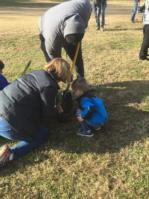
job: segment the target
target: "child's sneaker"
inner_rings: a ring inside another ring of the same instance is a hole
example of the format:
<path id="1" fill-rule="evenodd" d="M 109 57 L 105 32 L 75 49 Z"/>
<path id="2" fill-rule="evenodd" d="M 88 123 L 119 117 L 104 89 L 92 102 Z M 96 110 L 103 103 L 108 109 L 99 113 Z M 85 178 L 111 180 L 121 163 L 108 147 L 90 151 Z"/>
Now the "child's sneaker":
<path id="1" fill-rule="evenodd" d="M 95 127 L 94 130 L 96 131 L 100 131 L 102 128 L 100 125 L 99 127 Z"/>
<path id="2" fill-rule="evenodd" d="M 12 154 L 8 145 L 5 145 L 1 147 L 0 150 L 0 167 L 4 166 L 6 163 L 12 160 L 13 160 L 13 152 Z"/>
<path id="3" fill-rule="evenodd" d="M 90 129 L 89 129 L 85 131 L 80 128 L 78 133 L 77 134 L 77 135 L 85 137 L 93 137 L 93 135 L 94 135 Z"/>
<path id="4" fill-rule="evenodd" d="M 85 123 L 84 121 L 80 123 L 80 128 L 78 133 L 76 134 L 81 136 L 92 137 L 94 135 L 91 130 L 86 123 L 86 121 Z"/>

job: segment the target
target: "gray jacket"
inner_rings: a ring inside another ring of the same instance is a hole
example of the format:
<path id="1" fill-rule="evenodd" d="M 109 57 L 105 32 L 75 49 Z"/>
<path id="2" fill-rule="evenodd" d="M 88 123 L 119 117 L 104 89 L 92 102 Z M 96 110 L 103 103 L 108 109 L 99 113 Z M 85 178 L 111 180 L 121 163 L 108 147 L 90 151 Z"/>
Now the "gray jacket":
<path id="1" fill-rule="evenodd" d="M 55 101 L 58 89 L 58 85 L 54 77 L 50 74 L 43 70 L 37 70 L 23 76 L 17 79 L 10 84 L 1 91 L 0 92 L 0 115 L 4 117 L 12 127 L 17 134 L 21 135 L 25 139 L 30 139 L 34 137 L 38 132 L 41 125 L 44 119 L 51 119 L 56 116 L 55 105 Z"/>
<path id="2" fill-rule="evenodd" d="M 149 24 L 149 0 L 145 0 L 145 10 L 143 16 L 143 21 L 144 25 Z"/>
<path id="3" fill-rule="evenodd" d="M 45 43 L 46 51 L 51 59 L 55 57 L 60 57 L 61 55 L 61 49 L 66 41 L 64 39 L 66 35 L 67 35 L 75 33 L 83 33 L 88 24 L 89 19 L 91 14 L 91 7 L 90 0 L 72 0 L 65 2 L 50 8 L 41 16 L 39 26 L 40 32 L 43 36 L 45 40 Z M 74 24 L 78 24 L 76 23 L 81 23 L 81 28 L 77 29 L 76 29 Z"/>

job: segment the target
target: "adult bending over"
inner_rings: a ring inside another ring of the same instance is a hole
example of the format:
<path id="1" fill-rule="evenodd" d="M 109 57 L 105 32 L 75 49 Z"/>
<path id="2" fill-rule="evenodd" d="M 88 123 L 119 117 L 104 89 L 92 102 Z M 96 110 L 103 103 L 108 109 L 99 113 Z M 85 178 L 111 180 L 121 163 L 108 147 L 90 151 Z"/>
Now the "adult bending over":
<path id="1" fill-rule="evenodd" d="M 41 16 L 39 25 L 40 33 L 41 48 L 44 54 L 45 58 L 47 62 L 52 59 L 56 57 L 61 57 L 61 53 L 62 47 L 64 48 L 69 57 L 73 60 L 74 58 L 75 53 L 77 45 L 77 43 L 81 41 L 83 37 L 88 24 L 89 19 L 91 14 L 91 5 L 89 0 L 70 0 L 72 1 L 65 2 L 50 8 Z M 79 76 L 84 76 L 84 67 L 82 55 L 82 51 L 81 46 L 80 48 L 76 62 L 76 70 Z"/>
<path id="2" fill-rule="evenodd" d="M 47 139 L 48 135 L 48 131 L 46 121 L 55 118 L 57 114 L 57 112 L 61 112 L 60 106 L 56 107 L 55 103 L 57 94 L 59 88 L 58 83 L 60 81 L 65 82 L 71 80 L 72 76 L 70 72 L 70 67 L 68 63 L 64 60 L 60 58 L 56 58 L 49 62 L 46 66 L 46 70 L 37 70 L 30 73 L 22 76 L 14 81 L 6 87 L 0 92 L 0 136 L 10 140 L 15 140 L 20 141 L 14 146 L 10 147 L 7 145 L 2 146 L 0 149 L 0 166 L 23 155 L 35 148 L 41 145 Z"/>

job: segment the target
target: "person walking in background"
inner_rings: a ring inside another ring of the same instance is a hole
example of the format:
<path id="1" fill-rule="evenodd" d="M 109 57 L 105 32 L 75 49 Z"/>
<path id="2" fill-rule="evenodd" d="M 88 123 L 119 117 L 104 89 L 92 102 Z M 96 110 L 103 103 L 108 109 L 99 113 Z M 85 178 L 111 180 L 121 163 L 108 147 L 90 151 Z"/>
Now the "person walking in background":
<path id="1" fill-rule="evenodd" d="M 93 0 L 93 8 L 95 16 L 96 22 L 96 30 L 104 30 L 105 22 L 105 11 L 107 4 L 107 0 Z"/>
<path id="2" fill-rule="evenodd" d="M 10 147 L 7 144 L 2 146 L 0 149 L 0 167 L 13 160 L 23 156 L 30 151 L 40 146 L 47 140 L 49 135 L 47 126 L 50 121 L 52 122 L 54 118 L 56 119 L 57 115 L 62 114 L 63 110 L 60 104 L 56 104 L 56 100 L 57 94 L 59 87 L 58 83 L 61 81 L 65 83 L 70 81 L 72 79 L 72 75 L 70 71 L 70 65 L 63 59 L 59 58 L 55 58 L 46 65 L 45 70 L 36 70 L 22 76 L 14 81 L 6 87 L 0 92 L 0 137 L 2 137 L 10 140 L 19 141 L 14 146 Z"/>
<path id="3" fill-rule="evenodd" d="M 143 21 L 144 26 L 143 29 L 143 40 L 140 51 L 139 55 L 139 59 L 143 60 L 147 60 L 148 58 L 147 59 L 148 54 L 149 42 L 149 0 L 145 0 L 145 7 L 142 7 L 143 10 L 144 8 Z"/>
<path id="4" fill-rule="evenodd" d="M 9 84 L 7 80 L 3 74 L 2 75 L 3 71 L 4 67 L 5 67 L 4 63 L 0 60 L 0 90 L 1 90 Z"/>
<path id="5" fill-rule="evenodd" d="M 41 16 L 39 25 L 40 33 L 41 48 L 44 54 L 45 58 L 47 62 L 51 60 L 56 57 L 61 57 L 61 53 L 62 47 L 64 48 L 69 57 L 70 57 L 72 61 L 74 58 L 78 42 L 79 42 L 83 39 L 85 32 L 86 27 L 87 29 L 89 19 L 90 17 L 92 8 L 91 7 L 90 0 L 73 0 L 65 2 L 64 2 L 50 8 Z M 80 47 L 76 62 L 76 67 L 77 75 L 83 77 L 84 75 L 84 65 L 82 55 L 82 50 L 80 45 Z"/>
<path id="6" fill-rule="evenodd" d="M 135 19 L 138 9 L 140 1 L 141 0 L 133 0 L 133 5 L 131 15 L 131 22 L 134 23 L 135 23 Z"/>

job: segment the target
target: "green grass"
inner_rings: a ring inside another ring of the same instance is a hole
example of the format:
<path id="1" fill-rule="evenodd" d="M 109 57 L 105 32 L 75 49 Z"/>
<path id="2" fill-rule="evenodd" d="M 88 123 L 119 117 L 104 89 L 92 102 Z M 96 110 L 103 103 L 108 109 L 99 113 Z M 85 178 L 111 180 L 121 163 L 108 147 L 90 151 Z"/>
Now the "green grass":
<path id="1" fill-rule="evenodd" d="M 106 19 L 107 21 L 106 30 L 102 32 L 95 31 L 94 17 L 91 18 L 83 43 L 83 53 L 85 65 L 86 78 L 93 84 L 96 85 L 96 94 L 103 98 L 109 114 L 109 120 L 105 128 L 90 139 L 75 136 L 78 129 L 77 122 L 73 121 L 67 124 L 49 124 L 50 137 L 46 144 L 17 161 L 12 163 L 9 167 L 0 170 L 0 198 L 9 199 L 19 198 L 20 199 L 37 199 L 41 198 L 46 199 L 100 199 L 123 199 L 127 198 L 148 199 L 149 191 L 149 157 L 148 153 L 149 149 L 149 62 L 145 61 L 143 62 L 138 60 L 138 55 L 142 39 L 142 24 L 136 24 L 133 25 L 129 23 L 129 15 L 108 15 Z M 39 13 L 35 11 L 27 11 L 29 17 L 24 10 L 20 11 L 16 10 L 13 22 L 8 20 L 7 15 L 0 14 L 4 18 L 0 20 L 0 24 L 3 29 L 0 34 L 0 58 L 6 63 L 5 74 L 11 82 L 20 75 L 26 64 L 31 58 L 32 62 L 30 70 L 41 68 L 45 63 L 44 59 L 39 47 L 38 31 L 35 26 L 38 19 Z M 127 1 L 122 3 L 118 2 L 119 5 L 128 5 Z M 0 139 L 1 144 L 7 143 L 4 139 Z M 117 4 L 115 0 L 110 4 Z M 20 24 L 22 19 L 23 25 Z"/>

